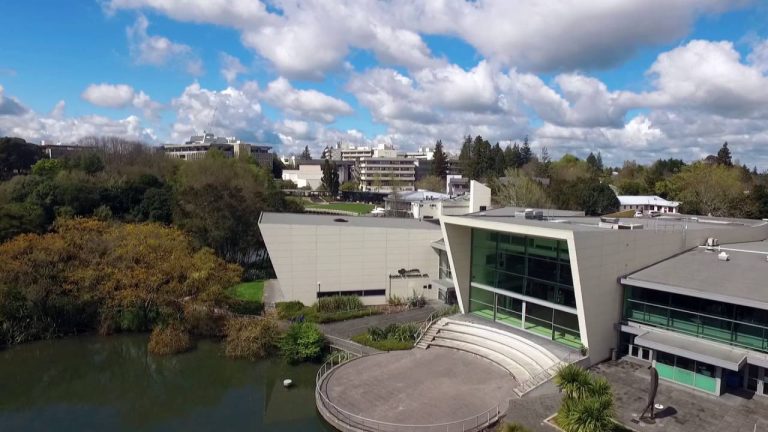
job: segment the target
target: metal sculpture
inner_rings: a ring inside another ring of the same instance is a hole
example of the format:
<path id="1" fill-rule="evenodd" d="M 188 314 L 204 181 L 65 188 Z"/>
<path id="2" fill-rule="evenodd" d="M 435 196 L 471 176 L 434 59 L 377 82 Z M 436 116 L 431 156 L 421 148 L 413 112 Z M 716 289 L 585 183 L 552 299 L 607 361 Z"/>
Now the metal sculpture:
<path id="1" fill-rule="evenodd" d="M 643 419 L 645 415 L 649 413 L 649 418 L 652 422 L 655 418 L 655 414 L 654 410 L 655 406 L 655 398 L 657 394 L 659 378 L 656 368 L 649 366 L 651 384 L 649 389 L 647 405 L 638 419 Z"/>

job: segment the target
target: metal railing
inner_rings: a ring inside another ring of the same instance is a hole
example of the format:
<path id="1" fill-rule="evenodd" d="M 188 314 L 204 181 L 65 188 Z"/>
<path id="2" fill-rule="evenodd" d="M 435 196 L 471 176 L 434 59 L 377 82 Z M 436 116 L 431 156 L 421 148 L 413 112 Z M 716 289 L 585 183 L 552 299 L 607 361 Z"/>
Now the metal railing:
<path id="1" fill-rule="evenodd" d="M 579 352 L 570 352 L 565 356 L 547 368 L 541 370 L 534 374 L 528 379 L 522 382 L 515 391 L 521 396 L 532 390 L 539 385 L 547 381 L 553 377 L 561 367 L 575 362 L 585 357 Z"/>
<path id="2" fill-rule="evenodd" d="M 337 424 L 347 428 L 348 430 L 378 432 L 477 432 L 496 422 L 502 415 L 500 403 L 479 414 L 464 419 L 451 422 L 417 425 L 385 422 L 369 419 L 349 412 L 339 407 L 328 399 L 327 395 L 323 391 L 323 384 L 329 373 L 342 364 L 365 356 L 340 348 L 337 352 L 331 355 L 327 361 L 322 364 L 316 375 L 316 387 L 315 391 L 316 403 L 321 413 L 332 424 Z M 371 354 L 379 355 L 384 353 Z"/>
<path id="3" fill-rule="evenodd" d="M 432 312 L 422 324 L 419 328 L 414 335 L 414 346 L 418 344 L 423 337 L 426 332 L 433 323 L 443 315 L 438 315 L 441 311 L 437 310 Z"/>

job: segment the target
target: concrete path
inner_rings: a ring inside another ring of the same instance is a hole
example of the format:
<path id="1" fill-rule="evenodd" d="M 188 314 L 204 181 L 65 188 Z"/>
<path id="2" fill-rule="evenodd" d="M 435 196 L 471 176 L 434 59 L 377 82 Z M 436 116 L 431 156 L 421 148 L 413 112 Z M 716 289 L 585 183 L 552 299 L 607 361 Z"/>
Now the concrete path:
<path id="1" fill-rule="evenodd" d="M 345 339 L 348 339 L 358 334 L 366 332 L 368 328 L 373 326 L 384 327 L 393 323 L 423 322 L 435 309 L 432 305 L 428 304 L 422 308 L 418 308 L 390 314 L 373 315 L 355 319 L 319 325 L 321 329 L 325 334 Z"/>
<path id="2" fill-rule="evenodd" d="M 434 347 L 424 350 L 397 351 L 364 357 L 345 364 L 334 371 L 325 382 L 324 390 L 330 401 L 343 410 L 376 421 L 415 425 L 436 424 L 466 419 L 482 413 L 501 404 L 500 411 L 505 412 L 516 383 L 505 370 L 490 362 L 470 354 L 454 350 Z"/>
<path id="3" fill-rule="evenodd" d="M 283 293 L 278 280 L 276 279 L 269 279 L 264 282 L 263 301 L 265 305 L 272 305 L 275 303 L 285 301 L 285 297 Z"/>

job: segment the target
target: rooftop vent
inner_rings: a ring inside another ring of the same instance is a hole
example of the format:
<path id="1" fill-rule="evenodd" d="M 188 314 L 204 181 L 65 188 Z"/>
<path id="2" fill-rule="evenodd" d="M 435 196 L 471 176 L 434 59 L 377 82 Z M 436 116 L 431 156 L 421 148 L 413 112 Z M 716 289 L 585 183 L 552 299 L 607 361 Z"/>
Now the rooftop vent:
<path id="1" fill-rule="evenodd" d="M 728 261 L 729 259 L 729 255 L 725 252 L 721 252 L 717 257 L 719 261 Z"/>

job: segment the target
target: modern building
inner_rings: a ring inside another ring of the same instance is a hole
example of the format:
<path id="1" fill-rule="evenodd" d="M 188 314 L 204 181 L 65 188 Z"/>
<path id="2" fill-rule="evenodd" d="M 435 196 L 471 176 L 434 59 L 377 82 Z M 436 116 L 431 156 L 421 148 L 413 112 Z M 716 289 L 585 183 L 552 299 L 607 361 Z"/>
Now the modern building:
<path id="1" fill-rule="evenodd" d="M 669 201 L 657 196 L 640 196 L 616 195 L 620 203 L 620 211 L 632 210 L 641 211 L 645 213 L 653 211 L 653 212 L 666 213 L 678 213 L 678 208 L 681 203 L 674 201 Z"/>
<path id="2" fill-rule="evenodd" d="M 206 134 L 191 137 L 188 141 L 183 144 L 166 144 L 161 147 L 167 156 L 183 160 L 199 160 L 205 158 L 207 154 L 210 150 L 220 150 L 227 158 L 251 156 L 261 166 L 268 169 L 272 168 L 273 157 L 270 146 L 258 145 L 241 142 L 241 141 L 234 137 L 217 137 L 211 133 L 204 133 Z"/>
<path id="3" fill-rule="evenodd" d="M 410 214 L 414 219 L 429 220 L 439 220 L 442 216 L 461 215 L 489 210 L 491 207 L 491 190 L 486 186 L 476 181 L 471 181 L 469 191 L 457 196 L 448 196 L 448 198 L 436 199 L 432 197 L 418 201 L 411 202 L 411 207 Z"/>
<path id="4" fill-rule="evenodd" d="M 768 348 L 768 295 L 759 281 L 768 279 L 767 249 L 768 225 L 765 221 L 663 216 L 642 221 L 569 216 L 552 210 L 516 212 L 503 209 L 462 216 L 446 216 L 440 219 L 445 247 L 461 311 L 586 351 L 590 365 L 609 358 L 615 348 L 655 365 L 663 377 L 719 395 L 728 388 L 722 381 L 764 391 Z M 732 248 L 751 252 L 732 252 L 728 261 L 721 261 L 717 250 L 706 252 L 708 238 L 719 238 L 721 243 L 736 243 Z M 732 268 L 726 274 L 719 271 L 730 264 Z"/>
<path id="5" fill-rule="evenodd" d="M 438 276 L 439 256 L 431 244 L 441 239 L 440 225 L 403 218 L 345 217 L 318 215 L 274 213 L 263 212 L 258 222 L 273 266 L 278 278 L 276 298 L 280 300 L 298 300 L 308 305 L 325 296 L 348 294 L 359 295 L 365 304 L 385 304 L 390 296 L 408 297 L 417 294 L 436 299 L 439 291 L 430 282 Z"/>
<path id="6" fill-rule="evenodd" d="M 326 160 L 309 160 L 300 162 L 298 169 L 291 169 L 283 170 L 281 179 L 293 181 L 299 188 L 309 187 L 315 191 L 322 183 L 322 167 Z M 334 161 L 339 177 L 339 182 L 342 183 L 353 179 L 354 166 L 354 162 L 350 161 Z"/>
<path id="7" fill-rule="evenodd" d="M 83 151 L 94 150 L 97 148 L 91 146 L 76 145 L 56 144 L 48 144 L 42 143 L 40 146 L 44 156 L 49 159 L 57 159 Z"/>
<path id="8" fill-rule="evenodd" d="M 398 152 L 397 156 L 399 157 L 416 159 L 421 160 L 432 160 L 434 157 L 434 149 L 430 147 L 419 147 L 417 151 L 411 152 Z"/>
<path id="9" fill-rule="evenodd" d="M 413 191 L 415 182 L 415 167 L 413 159 L 401 158 L 372 158 L 361 158 L 357 164 L 358 180 L 362 191 L 384 192 L 403 191 Z"/>

